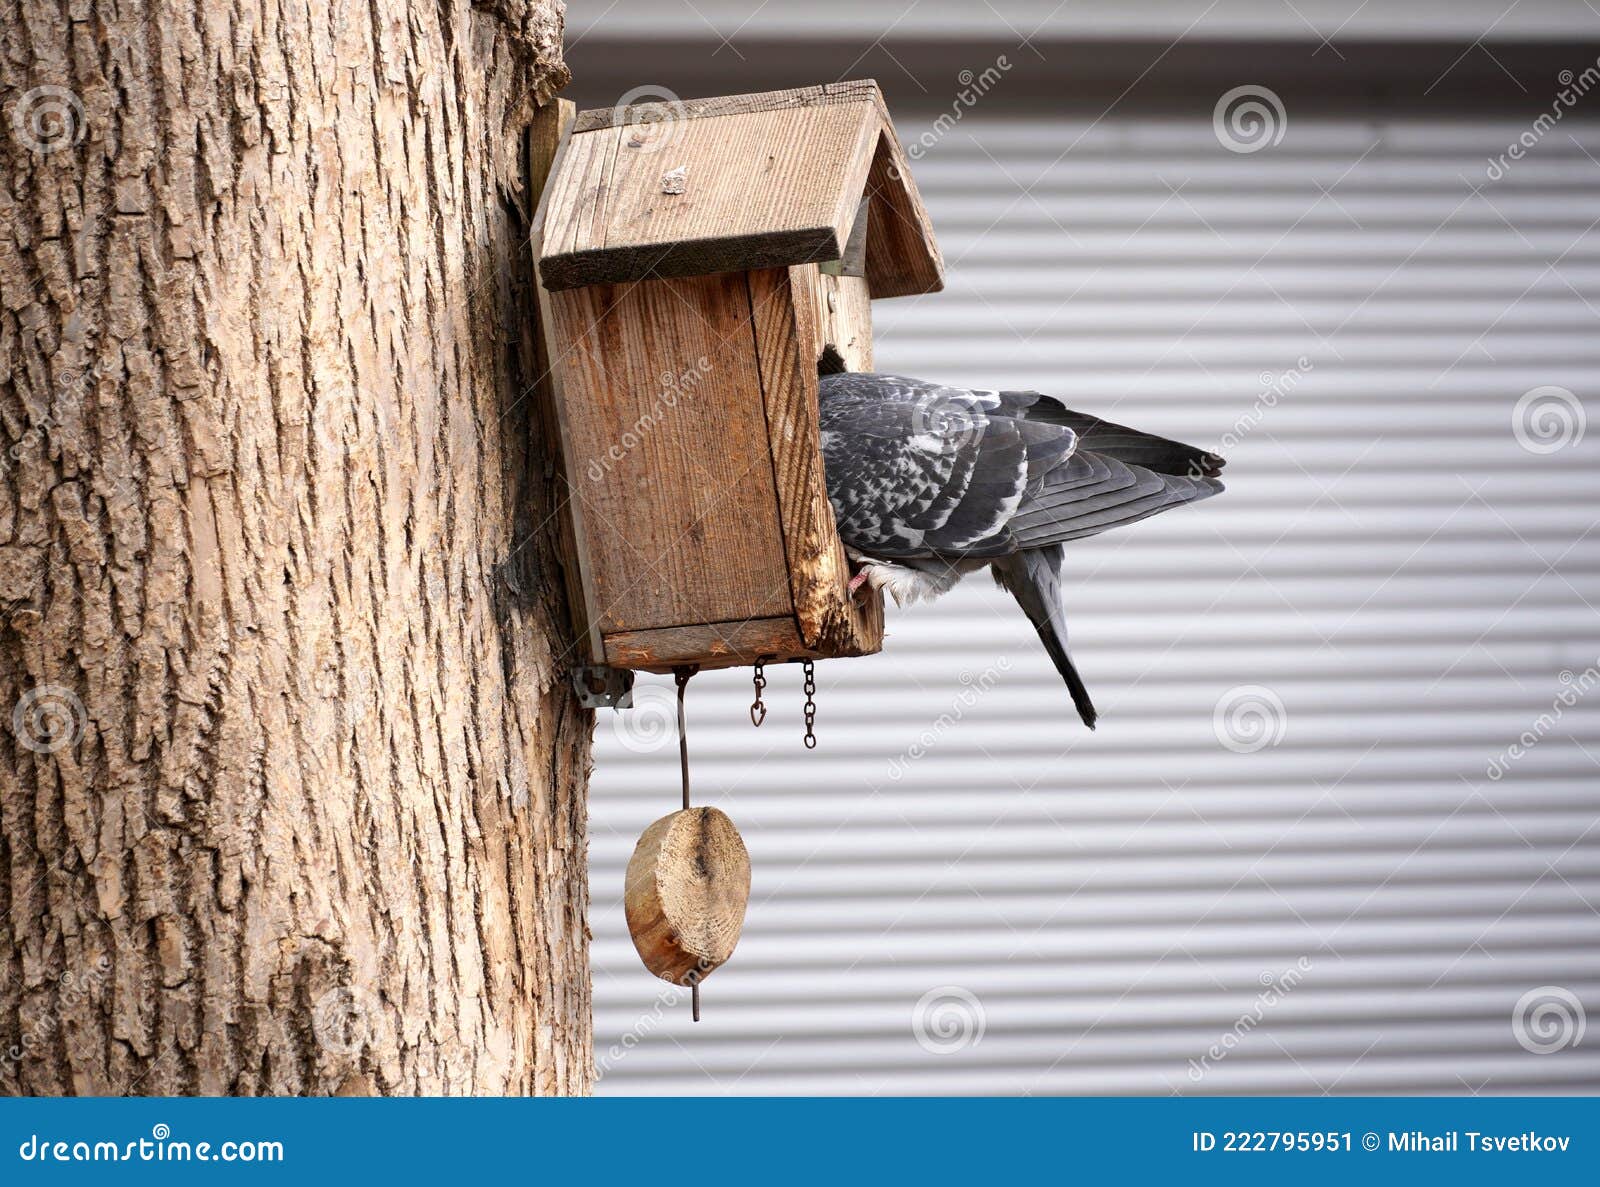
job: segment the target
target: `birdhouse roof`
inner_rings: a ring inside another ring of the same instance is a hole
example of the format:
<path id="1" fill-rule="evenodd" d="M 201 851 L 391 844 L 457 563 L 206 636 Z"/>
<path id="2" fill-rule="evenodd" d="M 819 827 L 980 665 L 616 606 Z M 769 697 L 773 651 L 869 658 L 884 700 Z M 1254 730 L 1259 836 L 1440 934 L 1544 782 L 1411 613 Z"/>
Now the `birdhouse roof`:
<path id="1" fill-rule="evenodd" d="M 579 112 L 555 163 L 538 218 L 541 280 L 551 291 L 597 284 L 841 260 L 864 196 L 869 201 L 865 269 L 872 297 L 920 294 L 943 288 L 943 265 L 929 221 L 876 81 L 860 80 L 799 89 L 686 101 L 671 100 Z"/>

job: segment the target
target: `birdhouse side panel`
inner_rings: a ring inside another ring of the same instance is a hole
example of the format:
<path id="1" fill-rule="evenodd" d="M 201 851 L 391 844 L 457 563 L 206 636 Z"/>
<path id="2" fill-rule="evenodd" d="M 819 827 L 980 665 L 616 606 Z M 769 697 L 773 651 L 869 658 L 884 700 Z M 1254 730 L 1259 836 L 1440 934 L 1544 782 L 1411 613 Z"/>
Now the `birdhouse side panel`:
<path id="1" fill-rule="evenodd" d="M 741 274 L 594 286 L 550 294 L 554 331 L 561 348 L 555 363 L 574 514 L 581 524 L 591 621 L 602 634 L 790 616 L 793 610 L 750 319 L 749 292 Z"/>
<path id="2" fill-rule="evenodd" d="M 873 353 L 871 297 L 866 277 L 830 274 L 815 268 L 795 269 L 796 280 L 809 290 L 808 302 L 812 313 L 813 330 L 820 348 L 830 346 L 836 350 L 848 371 L 865 372 L 873 370 Z"/>
<path id="3" fill-rule="evenodd" d="M 820 445 L 817 360 L 826 342 L 822 336 L 823 316 L 817 308 L 826 291 L 815 264 L 748 272 L 774 469 L 795 610 L 803 641 L 811 653 L 820 656 L 866 655 L 881 649 L 883 625 L 881 594 L 865 587 L 852 597 L 848 589 L 849 568 L 828 498 Z M 870 328 L 856 327 L 849 336 L 870 338 Z"/>

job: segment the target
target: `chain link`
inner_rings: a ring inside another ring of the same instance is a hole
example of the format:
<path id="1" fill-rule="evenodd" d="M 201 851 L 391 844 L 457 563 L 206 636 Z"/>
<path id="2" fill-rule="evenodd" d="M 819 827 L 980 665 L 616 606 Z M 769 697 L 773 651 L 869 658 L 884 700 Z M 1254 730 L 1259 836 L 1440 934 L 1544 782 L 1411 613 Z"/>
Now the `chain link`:
<path id="1" fill-rule="evenodd" d="M 758 658 L 754 666 L 754 699 L 750 709 L 750 715 L 753 726 L 761 727 L 767 712 L 762 697 L 763 691 L 766 685 L 766 679 L 764 675 L 764 660 Z"/>
<path id="2" fill-rule="evenodd" d="M 815 749 L 817 743 L 814 731 L 816 708 L 814 697 L 816 690 L 813 660 L 807 659 L 803 663 L 805 700 L 804 715 L 806 729 L 804 743 L 807 749 Z"/>

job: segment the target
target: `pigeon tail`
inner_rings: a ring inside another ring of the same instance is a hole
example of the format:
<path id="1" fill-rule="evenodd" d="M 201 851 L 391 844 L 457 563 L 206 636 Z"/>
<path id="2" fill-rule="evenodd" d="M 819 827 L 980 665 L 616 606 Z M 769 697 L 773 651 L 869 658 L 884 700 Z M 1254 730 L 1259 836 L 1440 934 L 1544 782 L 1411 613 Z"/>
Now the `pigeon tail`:
<path id="1" fill-rule="evenodd" d="M 1042 548 L 1026 549 L 991 562 L 996 582 L 1011 593 L 1032 624 L 1068 689 L 1080 718 L 1089 729 L 1095 729 L 1098 715 L 1088 691 L 1067 650 L 1067 631 L 1060 599 L 1059 576 L 1063 553 L 1060 544 Z"/>

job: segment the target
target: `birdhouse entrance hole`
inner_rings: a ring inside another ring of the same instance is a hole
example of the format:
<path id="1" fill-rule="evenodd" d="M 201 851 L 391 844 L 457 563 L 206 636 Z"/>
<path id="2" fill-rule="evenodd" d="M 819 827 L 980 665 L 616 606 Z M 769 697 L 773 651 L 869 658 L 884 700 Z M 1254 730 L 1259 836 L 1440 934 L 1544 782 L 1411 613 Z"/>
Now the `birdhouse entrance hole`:
<path id="1" fill-rule="evenodd" d="M 882 602 L 876 591 L 848 594 L 849 568 L 826 494 L 818 427 L 818 368 L 872 369 L 871 299 L 938 290 L 943 270 L 927 218 L 875 82 L 579 112 L 558 152 L 535 224 L 541 323 L 568 489 L 571 594 L 588 663 L 649 671 L 866 654 L 882 645 Z"/>

